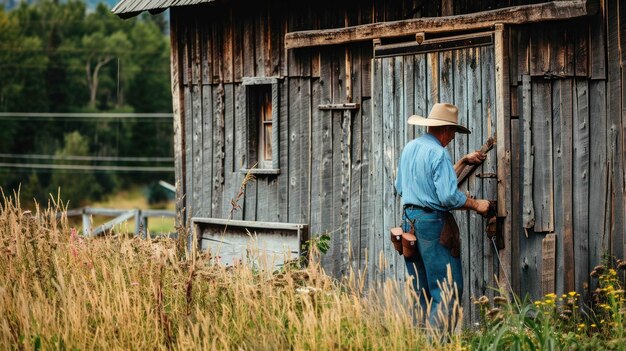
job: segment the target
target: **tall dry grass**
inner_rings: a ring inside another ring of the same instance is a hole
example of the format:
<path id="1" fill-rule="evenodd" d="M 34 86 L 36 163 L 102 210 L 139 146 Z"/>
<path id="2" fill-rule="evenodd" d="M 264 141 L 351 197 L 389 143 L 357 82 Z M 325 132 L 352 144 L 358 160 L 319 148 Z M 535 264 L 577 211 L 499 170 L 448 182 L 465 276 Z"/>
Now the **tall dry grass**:
<path id="1" fill-rule="evenodd" d="M 440 335 L 433 329 L 421 329 L 415 325 L 415 310 L 401 301 L 414 301 L 414 295 L 407 286 L 387 281 L 375 291 L 363 291 L 359 276 L 354 274 L 343 284 L 326 277 L 313 258 L 306 268 L 286 268 L 278 272 L 245 264 L 228 267 L 216 265 L 208 253 L 189 252 L 179 253 L 173 240 L 148 241 L 133 237 L 103 237 L 92 239 L 81 238 L 69 225 L 66 218 L 56 218 L 61 206 L 53 201 L 44 209 L 38 208 L 33 212 L 23 211 L 17 199 L 5 197 L 0 212 L 0 348 L 7 349 L 154 350 L 158 349 L 233 350 L 401 350 L 458 349 L 460 344 L 458 336 L 439 344 Z"/>

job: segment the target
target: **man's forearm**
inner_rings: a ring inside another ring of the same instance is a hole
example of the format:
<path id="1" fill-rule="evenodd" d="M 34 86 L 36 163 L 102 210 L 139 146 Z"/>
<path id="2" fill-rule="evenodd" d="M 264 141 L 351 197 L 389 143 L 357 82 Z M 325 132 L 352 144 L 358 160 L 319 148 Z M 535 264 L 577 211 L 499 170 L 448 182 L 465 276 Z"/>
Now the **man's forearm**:
<path id="1" fill-rule="evenodd" d="M 468 196 L 466 201 L 465 204 L 459 209 L 468 210 L 472 210 L 476 211 L 478 207 L 478 203 L 476 199 L 471 198 Z"/>

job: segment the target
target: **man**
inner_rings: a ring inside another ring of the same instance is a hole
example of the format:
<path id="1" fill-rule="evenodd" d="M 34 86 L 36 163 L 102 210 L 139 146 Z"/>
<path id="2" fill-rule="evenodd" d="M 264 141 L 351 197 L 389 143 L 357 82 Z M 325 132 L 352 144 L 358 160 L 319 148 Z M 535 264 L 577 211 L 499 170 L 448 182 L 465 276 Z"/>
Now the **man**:
<path id="1" fill-rule="evenodd" d="M 440 238 L 444 224 L 444 219 L 448 211 L 458 209 L 471 209 L 482 215 L 486 214 L 489 208 L 489 201 L 469 198 L 458 189 L 456 174 L 449 154 L 445 148 L 454 138 L 456 133 L 470 134 L 470 130 L 458 124 L 458 110 L 456 106 L 446 103 L 436 103 L 427 118 L 414 115 L 408 118 L 408 124 L 427 126 L 428 130 L 426 134 L 409 142 L 404 148 L 399 159 L 395 186 L 398 193 L 402 198 L 403 210 L 403 231 L 408 233 L 413 226 L 417 240 L 417 252 L 414 257 L 405 259 L 408 272 L 413 278 L 414 289 L 420 296 L 421 311 L 427 311 L 427 301 L 432 299 L 431 312 L 428 318 L 432 326 L 436 324 L 437 311 L 442 301 L 442 293 L 439 284 L 443 284 L 447 277 L 447 267 L 450 266 L 453 282 L 457 285 L 459 299 L 463 290 L 463 282 L 460 258 L 453 256 L 449 248 L 444 247 L 440 242 Z M 486 155 L 480 152 L 474 152 L 463 157 L 459 162 L 476 163 L 485 159 Z"/>

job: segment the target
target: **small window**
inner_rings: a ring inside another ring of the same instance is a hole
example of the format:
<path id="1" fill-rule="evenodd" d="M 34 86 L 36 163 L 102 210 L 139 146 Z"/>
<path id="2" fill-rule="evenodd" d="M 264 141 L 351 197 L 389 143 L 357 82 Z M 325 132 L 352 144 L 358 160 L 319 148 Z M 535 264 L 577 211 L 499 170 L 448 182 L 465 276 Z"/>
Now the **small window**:
<path id="1" fill-rule="evenodd" d="M 246 167 L 241 171 L 246 171 L 254 166 L 253 173 L 262 174 L 275 174 L 279 173 L 278 134 L 278 82 L 276 78 L 244 78 L 243 83 L 246 87 L 247 114 L 247 144 Z"/>

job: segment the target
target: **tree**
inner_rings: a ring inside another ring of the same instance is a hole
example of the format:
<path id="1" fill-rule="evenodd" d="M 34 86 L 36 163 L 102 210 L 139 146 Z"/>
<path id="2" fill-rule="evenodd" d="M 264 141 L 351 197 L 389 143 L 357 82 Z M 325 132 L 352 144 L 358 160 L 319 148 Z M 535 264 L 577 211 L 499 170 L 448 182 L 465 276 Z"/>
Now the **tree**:
<path id="1" fill-rule="evenodd" d="M 61 188 L 61 197 L 65 202 L 70 201 L 70 207 L 77 207 L 83 205 L 91 200 L 98 199 L 102 196 L 102 189 L 100 185 L 96 180 L 93 171 L 77 171 L 55 170 L 51 177 L 49 188 L 49 193 L 56 193 L 57 189 Z M 85 156 L 89 155 L 89 149 L 88 140 L 76 131 L 64 135 L 64 147 L 60 150 L 56 152 L 56 156 Z M 56 161 L 55 164 L 63 165 L 63 161 Z"/>
<path id="2" fill-rule="evenodd" d="M 126 35 L 122 32 L 118 31 L 107 37 L 104 33 L 100 32 L 84 35 L 81 41 L 82 47 L 86 54 L 85 71 L 87 84 L 89 91 L 89 101 L 88 105 L 91 109 L 96 107 L 96 101 L 99 84 L 99 77 L 100 71 L 103 67 L 114 59 L 127 56 L 131 49 L 131 45 Z"/>

